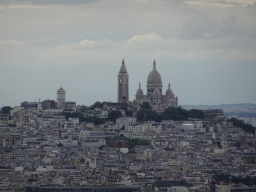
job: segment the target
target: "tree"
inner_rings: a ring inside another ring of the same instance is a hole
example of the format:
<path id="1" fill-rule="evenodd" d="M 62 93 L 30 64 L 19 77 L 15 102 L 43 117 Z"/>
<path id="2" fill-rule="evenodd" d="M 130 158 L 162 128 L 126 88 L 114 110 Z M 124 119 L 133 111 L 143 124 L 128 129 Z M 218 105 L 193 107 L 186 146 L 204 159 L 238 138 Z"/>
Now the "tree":
<path id="1" fill-rule="evenodd" d="M 162 115 L 162 119 L 167 120 L 188 120 L 188 118 L 193 118 L 204 119 L 205 117 L 205 116 L 202 110 L 192 109 L 188 111 L 179 107 L 178 108 L 172 107 L 168 107 L 164 112 Z"/>
<path id="2" fill-rule="evenodd" d="M 141 109 L 137 111 L 137 120 L 140 121 L 150 121 L 148 120 L 152 121 L 150 120 L 154 121 L 159 122 L 161 121 L 161 116 L 156 113 L 156 111 L 149 109 Z"/>
<path id="3" fill-rule="evenodd" d="M 162 115 L 162 119 L 167 120 L 188 120 L 189 114 L 188 116 L 188 111 L 184 109 L 183 109 L 180 107 L 177 108 L 173 107 L 167 107 L 169 108 L 165 109 L 164 113 Z"/>
<path id="4" fill-rule="evenodd" d="M 126 106 L 121 106 L 121 109 L 125 110 L 125 114 L 128 116 L 132 116 L 133 115 L 133 111 L 132 110 L 128 110 Z"/>
<path id="5" fill-rule="evenodd" d="M 116 122 L 116 119 L 120 117 L 122 115 L 121 111 L 116 111 L 114 110 L 110 112 L 108 116 L 108 118 L 111 122 L 112 121 Z"/>
<path id="6" fill-rule="evenodd" d="M 106 122 L 106 119 L 95 117 L 94 118 L 94 125 L 98 125 L 103 124 Z"/>
<path id="7" fill-rule="evenodd" d="M 83 115 L 79 115 L 79 121 L 81 121 L 82 123 L 82 121 L 94 123 L 94 125 L 98 125 L 103 124 L 106 122 L 106 119 L 93 116 L 84 117 Z"/>
<path id="8" fill-rule="evenodd" d="M 126 110 L 125 113 L 127 116 L 132 116 L 133 115 L 133 111 L 131 110 Z"/>
<path id="9" fill-rule="evenodd" d="M 63 112 L 62 114 L 63 116 L 64 114 L 67 121 L 69 117 L 78 117 L 78 113 L 74 112 L 73 113 L 69 112 Z"/>
<path id="10" fill-rule="evenodd" d="M 189 113 L 188 116 L 189 114 L 189 118 L 193 118 L 204 119 L 205 117 L 204 112 L 201 110 L 195 109 L 191 109 L 190 111 L 189 109 Z"/>
<path id="11" fill-rule="evenodd" d="M 140 121 L 144 121 L 144 118 L 145 114 L 143 109 L 141 109 L 137 111 L 137 120 Z"/>
<path id="12" fill-rule="evenodd" d="M 137 111 L 137 120 L 140 121 L 146 121 L 150 120 L 158 122 L 162 121 L 161 120 L 161 116 L 156 113 L 156 111 L 152 110 L 151 106 L 150 106 L 149 102 L 144 102 L 140 105 L 141 109 Z"/>
<path id="13" fill-rule="evenodd" d="M 113 137 L 105 137 L 106 141 L 106 144 L 109 146 L 111 142 L 117 140 L 118 138 L 119 140 L 121 136 L 122 137 L 122 139 L 128 142 L 129 148 L 130 149 L 134 148 L 137 145 L 150 145 L 150 141 L 144 139 L 134 138 L 136 139 L 131 139 L 127 137 L 126 137 L 122 134 L 120 134 L 120 136 L 116 136 L 112 138 Z"/>
<path id="14" fill-rule="evenodd" d="M 131 139 L 127 138 L 129 147 L 129 149 L 131 149 L 138 145 L 150 145 L 150 142 L 148 140 L 136 138 L 135 139 Z"/>
<path id="15" fill-rule="evenodd" d="M 106 102 L 105 101 L 101 103 L 101 102 L 98 101 L 94 103 L 89 109 L 91 109 L 91 110 L 95 108 L 102 108 L 103 106 Z"/>
<path id="16" fill-rule="evenodd" d="M 233 122 L 233 125 L 241 128 L 246 132 L 250 133 L 255 134 L 255 128 L 251 125 L 243 123 L 243 121 L 237 119 L 232 117 L 233 118 L 226 120 L 229 122 Z"/>
<path id="17" fill-rule="evenodd" d="M 61 147 L 63 147 L 63 145 L 64 144 L 60 143 L 56 146 Z"/>
<path id="18" fill-rule="evenodd" d="M 146 120 L 150 120 L 151 122 L 151 120 L 157 122 L 161 122 L 161 116 L 156 113 L 156 111 L 152 110 L 145 110 L 145 116 Z"/>
<path id="19" fill-rule="evenodd" d="M 151 107 L 149 103 L 150 102 L 144 102 L 140 105 L 141 109 L 151 109 Z"/>
<path id="20" fill-rule="evenodd" d="M 2 113 L 7 114 L 9 114 L 10 110 L 11 110 L 13 109 L 9 106 L 4 106 L 2 109 Z"/>

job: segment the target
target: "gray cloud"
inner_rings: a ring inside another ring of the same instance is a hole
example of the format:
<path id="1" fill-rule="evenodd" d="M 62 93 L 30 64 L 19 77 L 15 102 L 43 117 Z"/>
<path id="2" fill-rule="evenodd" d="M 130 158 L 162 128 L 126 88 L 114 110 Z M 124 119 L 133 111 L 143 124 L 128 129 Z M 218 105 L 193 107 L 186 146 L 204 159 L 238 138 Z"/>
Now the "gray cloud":
<path id="1" fill-rule="evenodd" d="M 73 1 L 20 1 L 10 0 L 6 1 L 0 0 L 0 21 L 1 31 L 0 44 L 1 82 L 0 89 L 1 105 L 9 105 L 14 106 L 24 100 L 30 101 L 48 99 L 56 99 L 56 92 L 61 81 L 66 91 L 68 100 L 75 100 L 79 104 L 89 105 L 98 100 L 116 101 L 116 79 L 123 58 L 125 58 L 126 65 L 130 78 L 130 98 L 133 99 L 140 81 L 144 92 L 148 73 L 152 70 L 152 60 L 156 58 L 158 70 L 161 74 L 165 89 L 169 81 L 174 92 L 179 98 L 180 104 L 213 104 L 247 102 L 255 102 L 256 96 L 254 87 L 256 80 L 254 75 L 256 56 L 256 26 L 254 5 L 245 7 L 233 3 L 228 6 L 222 1 L 201 1 L 205 4 L 188 4 L 184 1 L 176 0 L 172 1 L 152 0 L 143 2 L 111 0 L 105 1 Z"/>
<path id="2" fill-rule="evenodd" d="M 181 35 L 178 37 L 185 39 L 210 39 L 223 38 L 227 38 L 231 36 L 241 36 L 243 35 L 238 26 L 237 21 L 238 20 L 236 16 L 232 16 L 230 17 L 222 20 L 218 22 L 214 21 L 208 17 L 200 17 L 194 18 L 184 23 Z"/>
<path id="3" fill-rule="evenodd" d="M 256 1 L 253 2 L 255 3 L 247 5 L 248 8 L 256 8 Z"/>
<path id="4" fill-rule="evenodd" d="M 239 29 L 237 24 L 237 20 L 238 20 L 236 16 L 232 16 L 222 21 L 220 24 L 216 34 L 216 37 L 223 38 L 229 37 L 235 34 L 238 35 L 239 33 Z"/>
<path id="5" fill-rule="evenodd" d="M 57 5 L 55 4 L 64 5 L 77 5 L 90 3 L 98 1 L 102 1 L 100 0 L 73 0 L 75 1 L 67 0 L 0 0 L 0 5 L 4 5 L 19 4 L 28 4 L 45 5 Z"/>
<path id="6" fill-rule="evenodd" d="M 208 38 L 213 34 L 215 33 L 217 27 L 217 23 L 210 19 L 211 18 L 201 17 L 196 17 L 184 23 L 181 35 L 179 37 L 183 39 L 201 39 Z"/>

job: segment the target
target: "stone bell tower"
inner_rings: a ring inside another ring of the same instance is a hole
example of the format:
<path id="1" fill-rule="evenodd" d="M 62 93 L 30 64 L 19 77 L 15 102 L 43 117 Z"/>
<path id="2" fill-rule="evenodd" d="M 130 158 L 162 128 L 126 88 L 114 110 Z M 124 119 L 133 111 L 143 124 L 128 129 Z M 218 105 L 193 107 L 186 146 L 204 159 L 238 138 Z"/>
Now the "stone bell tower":
<path id="1" fill-rule="evenodd" d="M 123 58 L 122 63 L 121 68 L 120 68 L 118 76 L 118 103 L 128 103 L 129 101 L 129 76 L 126 69 L 124 60 Z"/>

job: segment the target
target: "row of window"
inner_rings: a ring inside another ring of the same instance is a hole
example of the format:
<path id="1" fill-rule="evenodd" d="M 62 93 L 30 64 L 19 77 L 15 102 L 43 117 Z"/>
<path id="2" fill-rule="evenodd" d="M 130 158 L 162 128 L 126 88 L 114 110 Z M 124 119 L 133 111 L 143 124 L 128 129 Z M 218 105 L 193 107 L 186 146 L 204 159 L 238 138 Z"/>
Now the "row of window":
<path id="1" fill-rule="evenodd" d="M 128 79 L 124 79 L 120 78 L 119 81 L 120 82 L 124 82 L 122 81 L 128 82 Z"/>

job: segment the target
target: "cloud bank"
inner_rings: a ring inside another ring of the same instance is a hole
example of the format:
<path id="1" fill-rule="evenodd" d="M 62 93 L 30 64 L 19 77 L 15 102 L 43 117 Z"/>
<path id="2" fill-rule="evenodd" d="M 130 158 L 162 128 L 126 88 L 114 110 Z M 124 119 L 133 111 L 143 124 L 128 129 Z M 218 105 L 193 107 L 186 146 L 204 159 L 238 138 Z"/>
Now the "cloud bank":
<path id="1" fill-rule="evenodd" d="M 170 81 L 173 92 L 179 97 L 180 104 L 211 104 L 255 102 L 256 96 L 254 87 L 256 80 L 254 73 L 255 69 L 256 53 L 255 45 L 256 41 L 256 2 L 249 0 L 203 1 L 166 1 L 162 0 L 132 1 L 64 1 L 55 0 L 49 1 L 29 1 L 1 0 L 0 5 L 0 22 L 1 28 L 0 47 L 1 77 L 0 95 L 2 99 L 0 105 L 16 105 L 25 100 L 30 101 L 48 99 L 56 99 L 56 92 L 61 81 L 66 91 L 68 100 L 76 100 L 78 104 L 90 105 L 97 100 L 116 101 L 116 92 L 117 76 L 123 57 L 125 60 L 127 69 L 130 76 L 130 99 L 134 97 L 140 81 L 144 90 L 147 77 L 152 68 L 153 58 L 157 60 L 157 68 L 161 74 L 165 88 Z"/>

